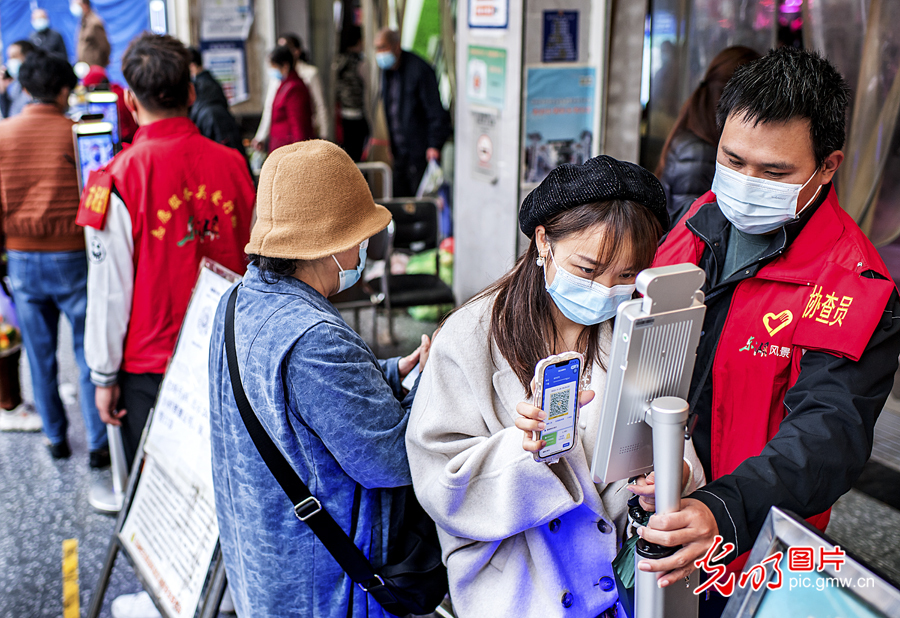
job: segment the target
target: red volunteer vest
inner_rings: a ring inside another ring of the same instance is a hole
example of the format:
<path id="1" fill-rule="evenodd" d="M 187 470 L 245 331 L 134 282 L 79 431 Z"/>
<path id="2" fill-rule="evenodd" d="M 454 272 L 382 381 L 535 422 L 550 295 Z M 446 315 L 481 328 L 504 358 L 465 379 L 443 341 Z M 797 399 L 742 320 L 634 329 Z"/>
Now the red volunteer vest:
<path id="1" fill-rule="evenodd" d="M 806 350 L 816 350 L 858 361 L 874 331 L 894 286 L 883 261 L 853 220 L 841 209 L 833 189 L 785 252 L 760 270 L 755 277 L 738 282 L 718 344 L 712 373 L 713 395 L 711 426 L 711 460 L 712 480 L 733 472 L 746 459 L 759 455 L 769 440 L 774 437 L 786 413 L 784 397 L 799 377 L 801 357 Z M 653 266 L 686 263 L 699 264 L 706 244 L 689 230 L 684 223 L 704 205 L 715 201 L 715 195 L 710 191 L 697 200 L 660 247 Z M 810 523 L 824 531 L 830 517 L 830 510 L 809 519 Z M 860 275 L 869 269 L 883 275 L 887 280 L 868 279 Z M 739 568 L 745 560 L 737 559 L 731 566 Z"/>
<path id="2" fill-rule="evenodd" d="M 193 288 L 202 258 L 207 257 L 238 273 L 245 272 L 244 246 L 249 242 L 251 216 L 255 199 L 255 190 L 245 162 L 237 152 L 201 136 L 195 125 L 187 118 L 164 119 L 138 129 L 131 146 L 117 155 L 104 170 L 92 173 L 83 193 L 78 223 L 102 229 L 111 189 L 119 192 L 131 216 L 134 245 L 134 290 L 130 320 L 125 342 L 122 370 L 132 373 L 163 373 L 174 348 Z"/>

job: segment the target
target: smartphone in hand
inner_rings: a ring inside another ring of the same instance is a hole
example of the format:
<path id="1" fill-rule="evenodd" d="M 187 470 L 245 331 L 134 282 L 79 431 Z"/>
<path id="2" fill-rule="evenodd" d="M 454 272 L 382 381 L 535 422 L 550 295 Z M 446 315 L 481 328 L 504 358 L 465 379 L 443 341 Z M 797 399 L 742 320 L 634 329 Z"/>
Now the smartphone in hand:
<path id="1" fill-rule="evenodd" d="M 545 447 L 533 455 L 536 462 L 541 462 L 554 460 L 574 447 L 577 437 L 578 400 L 580 392 L 580 377 L 584 360 L 582 354 L 575 352 L 568 352 L 541 360 L 536 366 L 535 375 L 534 405 L 546 411 L 545 430 L 535 433 L 534 440 L 545 440 Z"/>

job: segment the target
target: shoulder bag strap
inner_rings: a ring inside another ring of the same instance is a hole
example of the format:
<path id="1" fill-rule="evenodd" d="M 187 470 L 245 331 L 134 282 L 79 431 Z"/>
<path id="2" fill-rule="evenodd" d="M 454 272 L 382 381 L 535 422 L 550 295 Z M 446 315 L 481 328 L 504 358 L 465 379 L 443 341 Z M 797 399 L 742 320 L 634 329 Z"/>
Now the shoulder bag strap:
<path id="1" fill-rule="evenodd" d="M 239 286 L 234 287 L 227 302 L 225 321 L 225 342 L 227 363 L 236 402 L 247 431 L 267 466 L 294 506 L 292 510 L 299 520 L 305 522 L 341 567 L 364 591 L 369 592 L 380 602 L 383 595 L 392 595 L 385 601 L 394 600 L 393 596 L 385 587 L 382 578 L 376 574 L 365 556 L 311 493 L 275 445 L 252 409 L 242 386 L 236 352 L 234 329 L 234 311 Z"/>

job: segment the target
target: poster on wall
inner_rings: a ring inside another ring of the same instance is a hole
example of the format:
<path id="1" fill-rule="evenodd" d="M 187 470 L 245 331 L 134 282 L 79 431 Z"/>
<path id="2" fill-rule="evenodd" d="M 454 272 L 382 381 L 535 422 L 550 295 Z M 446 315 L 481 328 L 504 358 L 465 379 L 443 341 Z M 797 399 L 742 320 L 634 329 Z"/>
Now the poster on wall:
<path id="1" fill-rule="evenodd" d="M 509 0 L 469 0 L 468 11 L 468 24 L 470 28 L 487 28 L 504 29 L 508 27 Z"/>
<path id="2" fill-rule="evenodd" d="M 543 16 L 542 62 L 546 63 L 557 62 L 578 62 L 578 53 L 579 15 L 578 11 L 567 11 L 557 10 L 555 11 L 544 11 Z"/>
<path id="3" fill-rule="evenodd" d="M 237 39 L 244 40 L 248 38 L 253 19 L 253 0 L 204 0 L 202 6 L 201 32 L 200 36 L 201 40 L 233 40 Z"/>
<path id="4" fill-rule="evenodd" d="M 488 106 L 499 110 L 503 109 L 505 101 L 506 75 L 506 61 L 507 53 L 505 49 L 475 46 L 468 46 L 467 80 L 467 95 L 470 103 L 478 105 Z"/>
<path id="5" fill-rule="evenodd" d="M 594 127 L 595 105 L 595 71 L 593 67 L 548 68 L 536 67 L 527 69 L 524 133 L 524 184 L 540 183 L 553 168 L 566 163 L 581 164 L 591 157 Z"/>
<path id="6" fill-rule="evenodd" d="M 499 149 L 499 132 L 498 128 L 499 116 L 498 112 L 490 112 L 486 111 L 473 111 L 473 121 L 475 153 L 473 160 L 473 175 L 474 179 L 495 183 L 498 177 L 497 162 L 497 153 Z"/>
<path id="7" fill-rule="evenodd" d="M 234 105 L 245 101 L 249 99 L 247 76 L 245 44 L 243 40 L 233 41 L 201 41 L 201 53 L 204 66 L 216 79 L 221 85 L 230 105 Z"/>

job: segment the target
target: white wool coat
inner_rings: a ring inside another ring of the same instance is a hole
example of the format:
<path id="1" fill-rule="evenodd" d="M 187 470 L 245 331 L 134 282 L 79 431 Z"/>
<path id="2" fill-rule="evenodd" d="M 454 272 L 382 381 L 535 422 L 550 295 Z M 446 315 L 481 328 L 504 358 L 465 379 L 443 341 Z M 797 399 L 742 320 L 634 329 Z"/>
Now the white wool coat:
<path id="1" fill-rule="evenodd" d="M 518 618 L 594 617 L 613 605 L 617 599 L 611 563 L 621 545 L 626 519 L 627 501 L 630 496 L 622 481 L 608 485 L 594 484 L 589 470 L 598 431 L 606 374 L 596 363 L 593 367 L 591 387 L 598 395 L 580 411 L 578 444 L 555 464 L 538 463 L 522 447 L 523 433 L 514 426 L 516 404 L 526 399 L 525 390 L 488 335 L 493 296 L 467 304 L 451 316 L 436 337 L 415 398 L 405 440 L 416 496 L 437 524 L 449 579 L 451 600 L 459 618 L 514 616 Z M 685 490 L 685 495 L 704 483 L 702 468 L 690 443 L 686 443 L 686 456 L 695 471 Z M 610 322 L 602 327 L 602 349 L 609 351 Z"/>

